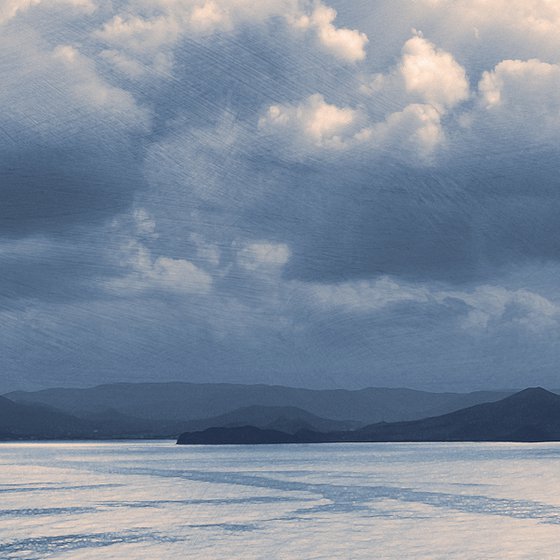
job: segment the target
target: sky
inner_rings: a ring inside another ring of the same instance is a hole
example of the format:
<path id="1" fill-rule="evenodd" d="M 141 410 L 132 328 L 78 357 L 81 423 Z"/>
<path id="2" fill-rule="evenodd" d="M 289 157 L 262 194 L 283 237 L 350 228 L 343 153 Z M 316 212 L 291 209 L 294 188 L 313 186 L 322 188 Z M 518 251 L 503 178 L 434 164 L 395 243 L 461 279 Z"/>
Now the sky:
<path id="1" fill-rule="evenodd" d="M 322 388 L 407 387 L 438 391 L 560 386 L 560 172 L 560 3 L 554 0 L 260 0 L 0 0 L 0 391 L 119 382 L 167 381 L 263 383 Z"/>

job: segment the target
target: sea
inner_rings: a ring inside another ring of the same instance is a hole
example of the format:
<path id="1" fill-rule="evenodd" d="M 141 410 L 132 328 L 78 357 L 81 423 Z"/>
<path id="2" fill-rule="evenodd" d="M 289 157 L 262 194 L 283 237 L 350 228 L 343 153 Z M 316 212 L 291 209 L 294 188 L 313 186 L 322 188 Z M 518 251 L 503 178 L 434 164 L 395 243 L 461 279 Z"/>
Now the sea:
<path id="1" fill-rule="evenodd" d="M 98 442 L 0 443 L 0 559 L 55 560 L 310 559 L 545 559 L 560 558 L 560 444 L 460 443 L 358 443 L 302 445 L 225 446 L 177 446 L 173 441 L 116 441 Z"/>

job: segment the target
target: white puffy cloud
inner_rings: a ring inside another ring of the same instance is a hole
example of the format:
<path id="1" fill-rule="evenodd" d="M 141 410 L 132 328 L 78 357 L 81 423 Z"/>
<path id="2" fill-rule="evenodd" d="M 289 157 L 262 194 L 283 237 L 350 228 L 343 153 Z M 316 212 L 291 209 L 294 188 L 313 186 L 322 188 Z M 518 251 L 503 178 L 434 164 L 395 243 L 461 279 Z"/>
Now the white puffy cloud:
<path id="1" fill-rule="evenodd" d="M 401 15 L 405 21 L 408 15 L 410 25 L 422 29 L 437 41 L 441 41 L 454 52 L 469 53 L 464 62 L 471 63 L 470 68 L 478 70 L 478 64 L 492 66 L 501 60 L 508 58 L 530 59 L 535 57 L 550 61 L 556 61 L 560 42 L 560 4 L 555 0 L 419 0 Z"/>
<path id="2" fill-rule="evenodd" d="M 129 213 L 114 219 L 112 223 L 112 234 L 115 241 L 120 243 L 120 251 L 114 253 L 112 249 L 108 258 L 123 274 L 108 282 L 106 286 L 109 291 L 125 297 L 138 292 L 154 290 L 180 294 L 206 294 L 211 291 L 214 283 L 213 277 L 205 268 L 211 268 L 215 274 L 220 272 L 216 269 L 220 262 L 220 253 L 218 248 L 205 240 L 201 235 L 192 234 L 189 240 L 189 258 L 180 258 L 163 255 L 155 256 L 160 252 L 157 247 L 161 237 L 158 231 L 158 225 L 152 214 L 143 207 L 136 207 Z"/>
<path id="3" fill-rule="evenodd" d="M 547 63 L 536 59 L 526 60 L 503 60 L 493 70 L 484 72 L 479 84 L 480 104 L 478 118 L 492 121 L 494 130 L 515 129 L 517 134 L 531 135 L 540 138 L 557 139 L 560 128 L 560 65 Z M 495 120 L 500 121 L 497 127 Z"/>
<path id="4" fill-rule="evenodd" d="M 469 86 L 464 68 L 458 64 L 451 54 L 435 47 L 436 46 L 417 34 L 406 42 L 402 50 L 402 59 L 398 69 L 404 81 L 405 89 L 408 94 L 418 96 L 421 102 L 431 104 L 440 109 L 450 108 L 467 99 L 469 95 Z"/>
<path id="5" fill-rule="evenodd" d="M 123 249 L 121 264 L 129 273 L 123 278 L 111 281 L 108 286 L 110 290 L 124 293 L 154 289 L 158 289 L 176 293 L 193 294 L 205 294 L 211 290 L 213 282 L 211 275 L 187 259 L 180 259 L 161 256 L 154 258 L 147 246 L 137 240 L 131 240 Z"/>
<path id="6" fill-rule="evenodd" d="M 392 100 L 382 120 L 377 120 L 363 108 L 342 107 L 328 103 L 322 95 L 318 93 L 310 96 L 299 104 L 272 104 L 258 122 L 261 131 L 278 135 L 283 138 L 288 150 L 295 148 L 294 156 L 302 153 L 296 150 L 302 146 L 310 150 L 327 149 L 350 150 L 359 147 L 361 151 L 382 152 L 391 151 L 394 155 L 416 163 L 427 163 L 440 145 L 444 144 L 446 136 L 442 124 L 442 117 L 452 108 L 468 99 L 470 95 L 469 85 L 464 68 L 458 64 L 451 54 L 440 49 L 420 35 L 416 35 L 404 43 L 399 63 L 387 74 L 376 74 L 361 87 L 361 92 L 372 99 L 369 107 L 372 113 L 379 113 L 378 99 L 383 96 Z"/>
<path id="7" fill-rule="evenodd" d="M 243 268 L 250 271 L 264 271 L 273 269 L 281 269 L 289 260 L 291 252 L 288 246 L 282 243 L 256 242 L 245 245 L 239 250 L 237 256 L 237 262 Z"/>
<path id="8" fill-rule="evenodd" d="M 210 290 L 212 283 L 212 279 L 210 275 L 189 261 L 182 259 L 174 259 L 166 257 L 158 257 L 153 263 L 151 268 L 146 272 L 148 279 L 162 286 L 175 291 L 191 293 L 205 293 Z"/>
<path id="9" fill-rule="evenodd" d="M 377 148 L 405 148 L 404 152 L 416 156 L 418 160 L 429 161 L 431 156 L 445 141 L 445 134 L 442 123 L 443 116 L 451 109 L 470 98 L 470 90 L 465 70 L 450 53 L 438 48 L 420 34 L 416 34 L 403 45 L 399 62 L 386 74 L 375 74 L 362 84 L 360 92 L 371 98 L 372 110 L 377 110 L 380 105 L 389 107 L 384 120 L 371 125 L 364 137 L 368 137 Z M 400 104 L 401 110 L 393 109 Z"/>
<path id="10" fill-rule="evenodd" d="M 369 41 L 367 35 L 357 30 L 353 30 L 346 28 L 338 28 L 333 24 L 337 14 L 335 10 L 320 3 L 316 3 L 315 7 L 310 15 L 302 15 L 293 19 L 294 26 L 304 29 L 313 29 L 316 33 L 318 39 L 321 45 L 326 49 L 332 52 L 336 57 L 349 62 L 356 62 L 362 60 L 366 57 L 365 47 Z"/>
<path id="11" fill-rule="evenodd" d="M 551 114 L 558 114 L 560 107 L 560 66 L 535 59 L 525 61 L 519 60 L 505 60 L 501 62 L 491 71 L 484 72 L 479 84 L 479 90 L 486 108 L 503 107 L 510 110 L 521 110 L 525 112 L 533 107 L 539 112 Z"/>
<path id="12" fill-rule="evenodd" d="M 17 13 L 27 10 L 31 6 L 39 4 L 42 0 L 5 0 L 0 7 L 0 23 L 7 21 L 16 16 Z"/>
<path id="13" fill-rule="evenodd" d="M 95 33 L 97 37 L 108 44 L 124 47 L 129 51 L 149 51 L 174 44 L 182 30 L 179 22 L 172 18 L 164 16 L 150 18 L 134 15 L 123 16 L 117 14 L 110 21 L 106 22 L 100 30 Z"/>
<path id="14" fill-rule="evenodd" d="M 259 128 L 266 133 L 278 133 L 298 143 L 303 143 L 316 148 L 343 148 L 359 131 L 360 116 L 358 111 L 347 107 L 340 107 L 326 102 L 323 96 L 315 93 L 298 105 L 273 105 L 268 108 L 265 114 L 259 121 Z"/>
<path id="15" fill-rule="evenodd" d="M 126 90 L 110 85 L 96 71 L 95 63 L 90 59 L 84 56 L 74 47 L 70 45 L 60 45 L 53 50 L 52 57 L 55 63 L 60 63 L 63 67 L 64 75 L 68 77 L 67 90 L 76 105 L 80 105 L 105 115 L 113 120 L 115 124 L 125 124 L 134 128 L 145 129 L 149 126 L 150 116 L 147 110 L 138 106 L 133 96 Z"/>
<path id="16" fill-rule="evenodd" d="M 26 12 L 30 7 L 41 5 L 45 7 L 68 6 L 80 9 L 89 13 L 94 11 L 97 8 L 92 0 L 2 0 L 0 7 L 0 24 L 1 24 L 13 18 L 19 13 Z"/>
<path id="17" fill-rule="evenodd" d="M 560 64 L 555 64 L 536 59 L 505 59 L 496 64 L 494 68 L 483 71 L 478 84 L 476 102 L 470 109 L 462 114 L 459 121 L 463 127 L 463 153 L 467 153 L 470 149 L 479 150 L 481 146 L 496 145 L 508 145 L 512 153 L 527 153 L 536 149 L 557 151 L 560 128 Z M 539 181 L 539 187 L 547 188 L 546 182 Z"/>
<path id="18" fill-rule="evenodd" d="M 190 24 L 193 29 L 199 32 L 210 32 L 216 29 L 228 29 L 232 26 L 232 21 L 228 11 L 214 1 L 209 0 L 200 5 L 194 6 L 190 14 Z"/>
<path id="19" fill-rule="evenodd" d="M 557 41 L 560 28 L 560 4 L 555 0 L 421 0 L 425 6 L 434 10 L 444 22 L 451 18 L 461 27 L 468 26 L 482 31 L 497 26 L 504 28 L 516 29 L 525 33 L 544 36 Z"/>
<path id="20" fill-rule="evenodd" d="M 217 32 L 233 32 L 243 24 L 262 24 L 273 18 L 281 18 L 297 32 L 308 32 L 315 36 L 318 45 L 334 57 L 345 62 L 355 62 L 365 59 L 365 50 L 368 40 L 366 35 L 356 30 L 335 27 L 336 11 L 317 1 L 310 10 L 308 2 L 296 0 L 266 0 L 258 3 L 248 0 L 158 0 L 150 2 L 131 0 L 124 11 L 115 15 L 96 32 L 95 36 L 111 48 L 106 49 L 110 54 L 107 58 L 119 69 L 132 77 L 137 76 L 139 67 L 131 65 L 130 58 L 141 59 L 143 65 L 147 65 L 147 57 L 164 56 L 167 61 L 171 59 L 173 47 L 184 37 L 199 39 Z"/>
<path id="21" fill-rule="evenodd" d="M 423 37 L 419 32 L 407 40 L 402 47 L 400 60 L 386 73 L 377 73 L 364 81 L 360 89 L 362 93 L 373 98 L 374 102 L 391 99 L 390 107 L 400 104 L 403 108 L 406 104 L 415 103 L 430 104 L 437 108 L 442 113 L 468 99 L 470 95 L 469 85 L 465 69 L 456 61 L 452 54 L 439 48 L 435 44 Z"/>
<path id="22" fill-rule="evenodd" d="M 65 141 L 70 136 L 79 134 L 90 135 L 96 130 L 105 130 L 108 137 L 124 131 L 147 131 L 151 123 L 151 113 L 139 104 L 131 93 L 110 83 L 101 76 L 94 60 L 80 53 L 76 47 L 67 44 L 59 45 L 52 49 L 47 48 L 33 35 L 28 36 L 25 41 L 18 40 L 18 34 L 11 29 L 0 35 L 0 48 L 10 68 L 3 75 L 3 86 L 0 90 L 0 104 L 11 109 L 3 114 L 4 130 L 17 137 L 33 135 L 35 141 L 41 137 L 50 142 Z"/>
<path id="23" fill-rule="evenodd" d="M 365 152 L 378 153 L 391 151 L 395 157 L 402 157 L 411 162 L 427 162 L 437 147 L 444 142 L 445 136 L 441 123 L 441 114 L 433 105 L 413 103 L 408 105 L 401 111 L 390 113 L 384 121 L 368 124 L 365 116 L 358 110 L 327 103 L 322 95 L 314 94 L 298 105 L 271 105 L 259 122 L 259 128 L 263 133 L 275 136 L 283 143 L 285 149 L 292 157 L 299 158 L 311 151 L 324 150 L 347 151 L 357 148 Z"/>
<path id="24" fill-rule="evenodd" d="M 368 135 L 372 145 L 379 149 L 394 149 L 402 155 L 408 157 L 415 156 L 421 161 L 427 161 L 438 146 L 444 142 L 445 136 L 441 123 L 441 113 L 431 105 L 421 104 L 409 104 L 401 111 L 390 114 L 384 122 L 373 125 L 370 130 Z"/>

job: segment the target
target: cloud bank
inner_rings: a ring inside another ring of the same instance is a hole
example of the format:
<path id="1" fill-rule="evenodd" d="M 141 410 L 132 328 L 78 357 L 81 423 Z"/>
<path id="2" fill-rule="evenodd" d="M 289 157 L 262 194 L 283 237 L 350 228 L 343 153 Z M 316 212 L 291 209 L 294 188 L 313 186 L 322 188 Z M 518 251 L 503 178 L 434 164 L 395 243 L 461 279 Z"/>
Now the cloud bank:
<path id="1" fill-rule="evenodd" d="M 556 168 L 560 123 L 560 12 L 554 3 L 423 0 L 415 3 L 272 0 L 261 2 L 209 0 L 169 1 L 11 0 L 0 8 L 0 40 L 3 86 L 0 90 L 0 243 L 3 389 L 150 379 L 267 382 L 314 386 L 404 385 L 441 390 L 552 384 L 558 359 L 560 239 L 560 182 Z"/>

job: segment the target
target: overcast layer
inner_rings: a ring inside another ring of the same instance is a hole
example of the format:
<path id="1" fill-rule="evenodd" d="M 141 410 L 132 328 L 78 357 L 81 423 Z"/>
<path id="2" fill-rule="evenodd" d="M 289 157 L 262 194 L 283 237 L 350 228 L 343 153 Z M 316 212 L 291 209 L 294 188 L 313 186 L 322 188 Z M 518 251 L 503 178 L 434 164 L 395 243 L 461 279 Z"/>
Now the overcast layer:
<path id="1" fill-rule="evenodd" d="M 560 2 L 542 0 L 292 1 L 288 0 L 2 0 L 0 12 L 0 390 L 155 380 L 258 382 L 317 387 L 404 386 L 436 390 L 519 387 L 538 384 L 556 388 L 560 351 L 560 172 Z"/>

